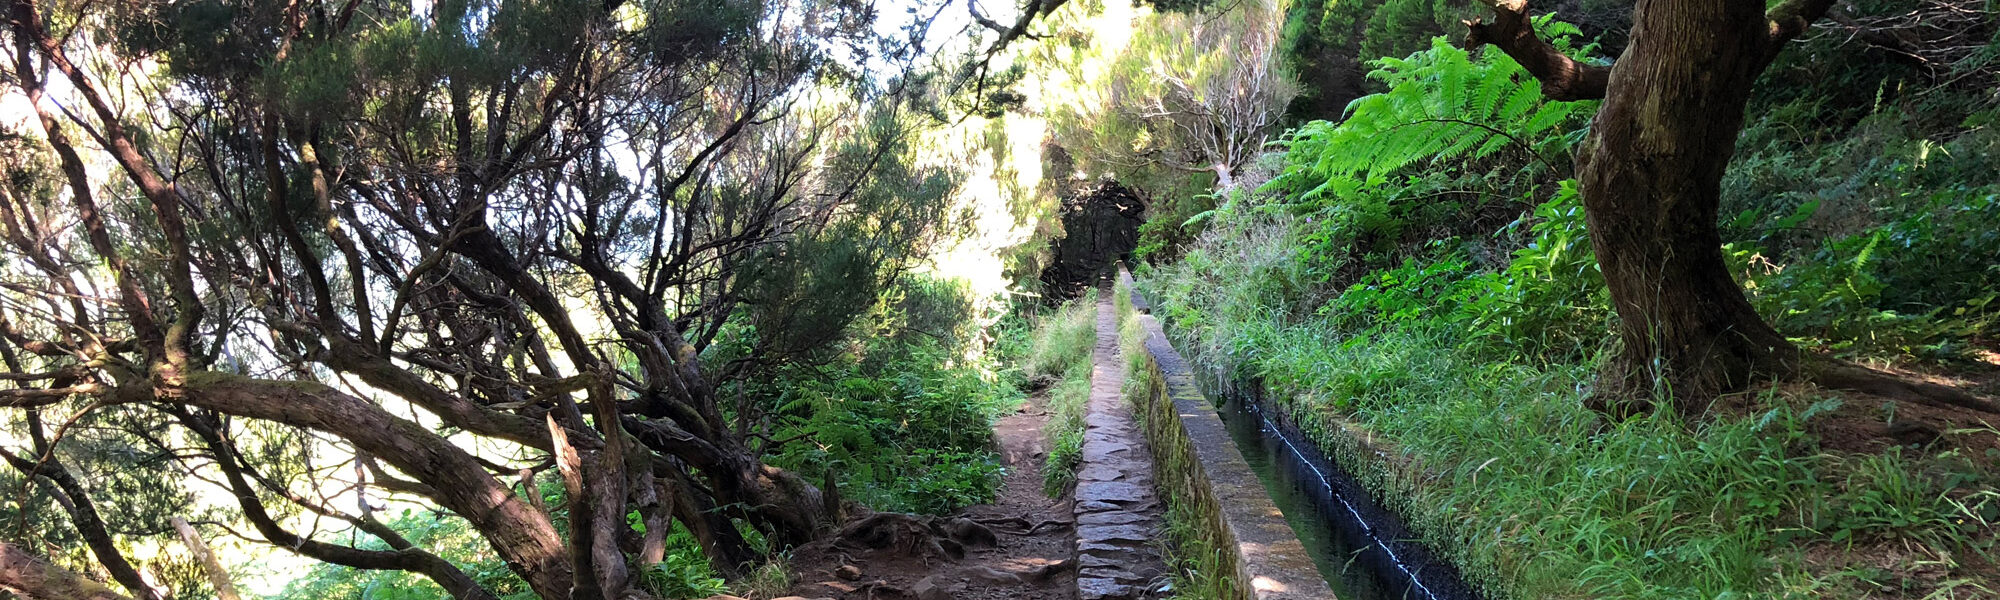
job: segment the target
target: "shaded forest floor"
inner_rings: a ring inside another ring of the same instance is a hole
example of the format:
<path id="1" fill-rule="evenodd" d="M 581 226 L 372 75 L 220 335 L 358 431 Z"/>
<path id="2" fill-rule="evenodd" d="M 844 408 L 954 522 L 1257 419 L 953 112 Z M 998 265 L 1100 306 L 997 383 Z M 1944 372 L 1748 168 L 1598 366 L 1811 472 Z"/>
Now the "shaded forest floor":
<path id="1" fill-rule="evenodd" d="M 1822 449 L 1859 453 L 1879 453 L 1898 446 L 1926 454 L 1956 451 L 1979 457 L 2000 452 L 2000 415 L 1941 403 L 1889 397 L 1861 392 L 1821 388 L 1807 384 L 1783 384 L 1776 392 L 1793 399 L 1840 399 L 1840 406 L 1808 426 Z M 2000 398 L 2000 354 L 1983 351 L 1984 362 L 1948 365 L 1871 365 L 1904 380 L 1951 387 L 1989 399 Z M 1765 390 L 1755 387 L 1750 392 L 1718 400 L 1720 413 L 1755 419 L 1755 405 L 1744 400 Z M 2000 454 L 1992 454 L 1993 460 L 2000 461 Z"/>
<path id="2" fill-rule="evenodd" d="M 994 503 L 971 506 L 954 515 L 931 521 L 948 530 L 967 519 L 992 533 L 990 544 L 981 542 L 982 534 L 941 536 L 964 540 L 962 559 L 892 546 L 876 549 L 854 543 L 854 536 L 839 536 L 801 547 L 790 564 L 797 581 L 790 593 L 808 598 L 839 598 L 846 600 L 917 598 L 924 600 L 1065 600 L 1075 597 L 1073 513 L 1069 498 L 1050 498 L 1042 492 L 1042 463 L 1048 449 L 1042 426 L 1048 421 L 1045 394 L 1035 394 L 1015 413 L 1000 419 L 994 430 L 1006 471 Z M 850 523 L 849 530 L 871 518 L 864 514 Z"/>
<path id="3" fill-rule="evenodd" d="M 1951 463 L 1946 457 L 1961 456 L 1976 464 L 2000 466 L 2000 416 L 1966 408 L 1793 383 L 1781 385 L 1776 393 L 1800 406 L 1818 399 L 1839 399 L 1839 406 L 1811 421 L 1807 428 L 1817 442 L 1817 451 L 1835 453 L 1855 462 L 1892 452 L 1915 459 L 1906 464 L 1916 470 L 1941 470 Z M 1972 552 L 1951 552 L 1951 544 L 1919 535 L 1808 543 L 1802 556 L 1812 572 L 1825 576 L 1843 572 L 1852 576 L 1846 593 L 1860 597 L 1899 598 L 1951 598 L 1966 594 L 2000 594 L 2000 564 L 1990 549 L 2000 547 L 2000 532 L 1970 526 L 1961 545 Z M 1872 365 L 1907 380 L 1947 386 L 1989 398 L 2000 397 L 2000 353 L 1981 351 L 1982 363 L 1949 365 Z M 1767 390 L 1759 389 L 1718 400 L 1719 413 L 1742 419 L 1756 419 L 1761 409 L 1749 397 Z M 1957 502 L 1979 506 L 1983 500 L 1975 495 L 1994 492 L 1989 484 L 1970 481 L 1945 495 Z M 1962 516 L 1953 519 L 1961 526 L 1967 523 Z M 1925 473 L 1949 478 L 1951 474 Z"/>

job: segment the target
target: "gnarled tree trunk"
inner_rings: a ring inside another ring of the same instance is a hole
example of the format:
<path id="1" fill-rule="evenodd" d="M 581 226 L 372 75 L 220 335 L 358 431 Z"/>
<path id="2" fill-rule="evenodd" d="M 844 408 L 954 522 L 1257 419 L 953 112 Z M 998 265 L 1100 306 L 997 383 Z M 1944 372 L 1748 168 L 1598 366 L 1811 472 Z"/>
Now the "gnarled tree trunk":
<path id="1" fill-rule="evenodd" d="M 1803 354 L 1756 314 L 1725 266 L 1717 224 L 1722 178 L 1732 156 L 1753 83 L 1782 46 L 1832 3 L 1827 0 L 1791 0 L 1766 13 L 1763 4 L 1736 0 L 1639 0 L 1630 43 L 1611 68 L 1575 62 L 1535 36 L 1527 17 L 1525 0 L 1498 0 L 1494 23 L 1469 22 L 1468 44 L 1494 44 L 1539 78 L 1551 99 L 1604 99 L 1576 163 L 1593 246 L 1620 320 L 1621 354 L 1602 377 L 1599 400 L 1615 413 L 1644 407 L 1652 398 L 1671 397 L 1683 414 L 1698 414 L 1715 393 L 1740 388 L 1761 377 L 1790 377 L 1800 372 Z"/>
<path id="2" fill-rule="evenodd" d="M 1700 412 L 1693 404 L 1724 390 L 1741 388 L 1757 377 L 1790 376 L 1798 367 L 1799 351 L 1756 314 L 1725 265 L 1717 224 L 1722 178 L 1732 156 L 1752 86 L 1779 42 L 1769 35 L 1762 4 L 1728 0 L 1644 0 L 1637 4 L 1631 44 L 1611 70 L 1604 101 L 1576 165 L 1593 245 L 1621 322 L 1622 353 L 1602 382 L 1613 397 L 1673 397 L 1684 414 Z"/>

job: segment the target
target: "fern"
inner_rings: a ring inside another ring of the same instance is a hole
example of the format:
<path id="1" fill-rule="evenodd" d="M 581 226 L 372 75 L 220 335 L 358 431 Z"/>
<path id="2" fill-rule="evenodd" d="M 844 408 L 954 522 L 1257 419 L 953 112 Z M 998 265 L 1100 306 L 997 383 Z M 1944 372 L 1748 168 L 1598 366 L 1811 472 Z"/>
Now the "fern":
<path id="1" fill-rule="evenodd" d="M 1386 58 L 1373 62 L 1377 68 L 1368 75 L 1386 85 L 1389 91 L 1359 98 L 1348 105 L 1343 122 L 1315 121 L 1298 128 L 1278 143 L 1288 149 L 1285 169 L 1265 188 L 1288 192 L 1296 202 L 1309 203 L 1345 197 L 1390 181 L 1389 175 L 1420 163 L 1437 164 L 1485 159 L 1510 148 L 1554 171 L 1561 162 L 1550 154 L 1566 153 L 1567 140 L 1562 129 L 1594 111 L 1595 102 L 1544 102 L 1539 83 L 1503 52 L 1485 52 L 1478 58 L 1435 37 L 1431 48 L 1402 59 Z M 1572 48 L 1570 39 L 1580 33 L 1574 26 L 1545 16 L 1536 20 L 1537 29 L 1558 48 L 1577 57 L 1585 56 L 1594 46 Z"/>

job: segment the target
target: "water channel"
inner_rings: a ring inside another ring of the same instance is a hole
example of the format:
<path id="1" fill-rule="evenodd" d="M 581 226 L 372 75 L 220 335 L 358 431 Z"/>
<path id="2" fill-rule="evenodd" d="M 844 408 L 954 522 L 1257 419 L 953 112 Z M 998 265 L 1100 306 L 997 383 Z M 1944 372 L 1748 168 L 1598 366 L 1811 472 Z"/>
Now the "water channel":
<path id="1" fill-rule="evenodd" d="M 1254 397 L 1247 394 L 1224 394 L 1228 400 L 1218 411 L 1239 449 L 1254 470 L 1340 600 L 1477 600 L 1481 597 L 1462 581 L 1455 567 L 1413 540 L 1415 536 L 1389 511 L 1383 508 L 1352 478 L 1290 426 L 1265 414 Z"/>

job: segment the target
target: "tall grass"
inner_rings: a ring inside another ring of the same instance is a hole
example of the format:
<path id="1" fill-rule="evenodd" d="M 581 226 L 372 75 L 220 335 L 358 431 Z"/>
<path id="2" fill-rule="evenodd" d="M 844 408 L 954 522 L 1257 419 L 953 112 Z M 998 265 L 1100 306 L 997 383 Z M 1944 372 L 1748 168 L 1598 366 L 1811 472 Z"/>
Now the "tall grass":
<path id="1" fill-rule="evenodd" d="M 1066 303 L 1056 310 L 1043 314 L 1035 326 L 1030 347 L 1022 361 L 1021 370 L 1031 380 L 1053 380 L 1048 391 L 1046 408 L 1050 417 L 1043 429 L 1050 446 L 1043 469 L 1044 492 L 1053 497 L 1065 493 L 1074 483 L 1085 425 L 1084 419 L 1091 387 L 1093 350 L 1096 342 L 1096 291 L 1092 290 L 1083 297 Z"/>
<path id="2" fill-rule="evenodd" d="M 1031 345 L 1021 366 L 1025 375 L 1031 379 L 1048 377 L 1065 378 L 1078 369 L 1083 369 L 1087 378 L 1091 355 L 1096 342 L 1096 291 L 1092 290 L 1083 297 L 1067 302 L 1055 310 L 1043 314 L 1034 329 Z"/>
<path id="3" fill-rule="evenodd" d="M 1852 587 L 1853 582 L 1813 572 L 1805 563 L 1808 546 L 1834 551 L 1892 539 L 1955 567 L 1954 556 L 1990 553 L 1992 516 L 2000 511 L 1991 483 L 2000 480 L 2000 464 L 1986 457 L 1892 453 L 1856 457 L 1821 452 L 1806 423 L 1837 405 L 1764 395 L 1758 417 L 1689 425 L 1668 412 L 1613 424 L 1580 405 L 1596 365 L 1585 363 L 1533 367 L 1476 356 L 1449 333 L 1406 327 L 1351 337 L 1312 319 L 1257 318 L 1271 313 L 1212 306 L 1175 306 L 1176 315 L 1210 315 L 1198 330 L 1211 336 L 1186 345 L 1209 350 L 1194 360 L 1263 383 L 1272 402 L 1408 519 L 1425 540 L 1453 557 L 1473 580 L 1507 598 L 1676 598 L 1823 597 Z M 1956 597 L 1977 597 L 1993 583 L 1968 581 Z M 1392 453 L 1385 460 L 1359 447 L 1361 434 Z"/>

